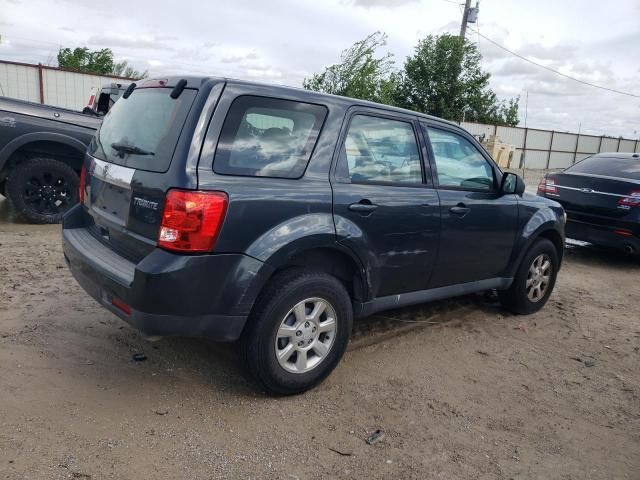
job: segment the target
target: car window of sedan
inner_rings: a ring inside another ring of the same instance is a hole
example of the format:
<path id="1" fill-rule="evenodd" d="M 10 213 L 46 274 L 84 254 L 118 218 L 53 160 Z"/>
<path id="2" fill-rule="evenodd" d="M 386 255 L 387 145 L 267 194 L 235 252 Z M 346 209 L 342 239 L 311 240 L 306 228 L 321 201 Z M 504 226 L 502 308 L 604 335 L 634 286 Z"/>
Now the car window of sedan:
<path id="1" fill-rule="evenodd" d="M 426 127 L 426 131 L 433 150 L 436 167 L 438 185 L 442 188 L 450 188 L 470 190 L 490 191 L 494 189 L 494 179 L 493 168 L 473 144 L 462 136 L 449 131 Z"/>

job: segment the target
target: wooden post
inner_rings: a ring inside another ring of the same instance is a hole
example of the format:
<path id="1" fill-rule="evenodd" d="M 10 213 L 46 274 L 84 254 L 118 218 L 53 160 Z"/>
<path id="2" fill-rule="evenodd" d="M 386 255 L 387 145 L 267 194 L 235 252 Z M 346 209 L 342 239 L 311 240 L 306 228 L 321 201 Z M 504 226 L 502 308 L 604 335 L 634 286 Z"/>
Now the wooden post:
<path id="1" fill-rule="evenodd" d="M 524 135 L 523 147 L 522 151 L 521 164 L 523 172 L 523 177 L 524 179 L 524 174 L 526 159 L 526 149 L 528 132 L 528 128 L 526 127 L 523 129 L 525 130 Z"/>
<path id="2" fill-rule="evenodd" d="M 550 165 L 550 161 L 551 153 L 553 146 L 553 141 L 555 133 L 554 129 L 553 131 L 552 129 L 550 142 L 549 146 L 548 155 L 546 166 L 547 171 L 548 170 Z"/>
<path id="3" fill-rule="evenodd" d="M 577 159 L 578 148 L 579 142 L 580 133 L 578 133 L 576 137 L 576 144 L 574 152 L 574 156 L 572 164 L 575 164 Z"/>
<path id="4" fill-rule="evenodd" d="M 40 103 L 44 105 L 44 88 L 43 71 L 43 67 L 41 63 L 38 63 L 38 69 L 39 87 Z"/>

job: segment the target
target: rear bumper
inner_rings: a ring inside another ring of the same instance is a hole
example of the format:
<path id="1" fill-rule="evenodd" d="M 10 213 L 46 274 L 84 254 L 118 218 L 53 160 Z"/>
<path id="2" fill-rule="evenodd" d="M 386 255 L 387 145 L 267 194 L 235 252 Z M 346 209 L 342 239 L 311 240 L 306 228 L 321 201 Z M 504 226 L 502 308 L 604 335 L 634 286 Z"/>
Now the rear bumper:
<path id="1" fill-rule="evenodd" d="M 630 247 L 635 254 L 640 254 L 640 238 L 634 233 L 629 236 L 616 233 L 616 231 L 629 231 L 631 230 L 614 227 L 610 227 L 573 220 L 569 218 L 565 227 L 566 233 L 566 237 L 616 249 L 628 251 Z"/>
<path id="2" fill-rule="evenodd" d="M 79 205 L 68 212 L 63 223 L 63 247 L 65 258 L 74 277 L 84 290 L 103 306 L 131 325 L 150 336 L 190 336 L 205 337 L 220 341 L 233 341 L 239 338 L 256 297 L 272 271 L 269 266 L 251 257 L 239 254 L 195 255 L 190 256 L 174 254 L 160 249 L 155 249 L 137 264 L 130 262 L 105 246 L 82 227 L 76 216 L 84 214 Z M 114 307 L 114 297 L 117 304 L 126 304 L 125 309 Z"/>

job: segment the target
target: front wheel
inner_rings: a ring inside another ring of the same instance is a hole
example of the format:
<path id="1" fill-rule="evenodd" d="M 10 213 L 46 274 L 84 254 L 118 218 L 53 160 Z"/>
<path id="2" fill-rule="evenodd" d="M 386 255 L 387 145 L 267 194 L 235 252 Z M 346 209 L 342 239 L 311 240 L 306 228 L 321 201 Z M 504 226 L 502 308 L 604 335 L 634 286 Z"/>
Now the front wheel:
<path id="1" fill-rule="evenodd" d="M 246 365 L 253 376 L 268 393 L 286 395 L 300 393 L 314 387 L 325 379 L 334 369 L 346 350 L 352 326 L 353 316 L 350 298 L 345 288 L 339 280 L 325 273 L 294 270 L 277 275 L 270 283 L 258 300 L 241 338 L 241 352 Z"/>
<path id="2" fill-rule="evenodd" d="M 554 287 L 558 271 L 559 263 L 558 253 L 554 244 L 549 239 L 541 239 L 534 243 L 524 258 L 517 272 L 511 287 L 507 290 L 498 292 L 501 302 L 506 309 L 517 314 L 530 314 L 539 311 L 546 303 Z"/>
<path id="3" fill-rule="evenodd" d="M 9 174 L 6 184 L 6 190 L 7 196 L 17 213 L 33 223 L 57 223 L 61 221 L 64 213 L 78 201 L 78 190 L 79 178 L 75 171 L 69 166 L 53 158 L 32 158 L 16 165 Z"/>

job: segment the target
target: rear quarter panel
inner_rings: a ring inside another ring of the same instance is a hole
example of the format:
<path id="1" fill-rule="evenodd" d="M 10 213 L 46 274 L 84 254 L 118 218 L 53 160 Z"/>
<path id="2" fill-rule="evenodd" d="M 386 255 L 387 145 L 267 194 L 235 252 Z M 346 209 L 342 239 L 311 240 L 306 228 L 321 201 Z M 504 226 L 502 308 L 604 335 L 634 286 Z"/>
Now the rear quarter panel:
<path id="1" fill-rule="evenodd" d="M 316 97 L 304 91 L 283 91 L 273 87 L 228 83 L 219 101 L 207 132 L 197 170 L 199 189 L 225 191 L 229 197 L 228 210 L 215 247 L 217 253 L 244 253 L 267 263 L 276 268 L 293 255 L 309 248 L 334 245 L 336 240 L 332 211 L 332 192 L 329 180 L 329 171 L 331 160 L 344 114 L 344 110 L 340 104 L 329 99 Z M 241 95 L 252 95 L 320 104 L 328 108 L 328 113 L 304 175 L 298 179 L 273 178 L 216 174 L 213 170 L 214 155 L 224 120 L 234 99 Z"/>

